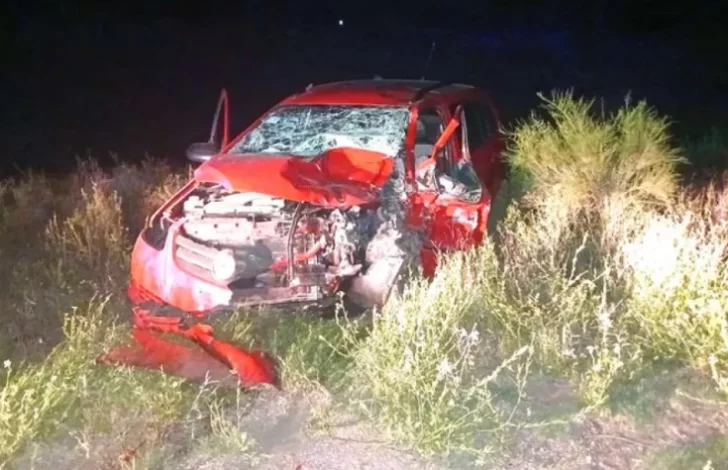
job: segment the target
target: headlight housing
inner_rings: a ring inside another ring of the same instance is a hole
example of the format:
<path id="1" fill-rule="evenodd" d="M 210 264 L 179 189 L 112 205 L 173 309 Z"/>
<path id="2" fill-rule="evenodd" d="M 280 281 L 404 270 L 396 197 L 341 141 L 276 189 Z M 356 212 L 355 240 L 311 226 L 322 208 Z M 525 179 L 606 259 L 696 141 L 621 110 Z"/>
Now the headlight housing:
<path id="1" fill-rule="evenodd" d="M 212 264 L 212 273 L 216 280 L 222 282 L 232 279 L 236 272 L 237 268 L 237 264 L 232 250 L 227 249 L 225 250 L 221 250 L 214 258 Z"/>

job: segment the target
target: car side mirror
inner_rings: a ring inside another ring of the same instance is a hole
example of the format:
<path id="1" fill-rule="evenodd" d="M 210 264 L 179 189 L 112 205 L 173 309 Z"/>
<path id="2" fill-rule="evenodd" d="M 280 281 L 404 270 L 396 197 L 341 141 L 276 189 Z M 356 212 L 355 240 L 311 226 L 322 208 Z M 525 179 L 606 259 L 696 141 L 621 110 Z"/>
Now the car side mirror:
<path id="1" fill-rule="evenodd" d="M 212 125 L 208 142 L 200 142 L 191 144 L 186 151 L 187 159 L 198 164 L 207 161 L 222 150 L 229 143 L 229 106 L 227 90 L 223 88 L 220 93 L 218 103 L 213 118 Z M 221 144 L 216 144 L 216 137 L 219 120 L 221 113 L 223 118 L 222 129 L 222 140 Z"/>
<path id="2" fill-rule="evenodd" d="M 191 144 L 187 149 L 186 152 L 187 159 L 196 163 L 201 163 L 205 162 L 217 154 L 220 150 L 216 144 L 211 142 L 200 142 Z"/>

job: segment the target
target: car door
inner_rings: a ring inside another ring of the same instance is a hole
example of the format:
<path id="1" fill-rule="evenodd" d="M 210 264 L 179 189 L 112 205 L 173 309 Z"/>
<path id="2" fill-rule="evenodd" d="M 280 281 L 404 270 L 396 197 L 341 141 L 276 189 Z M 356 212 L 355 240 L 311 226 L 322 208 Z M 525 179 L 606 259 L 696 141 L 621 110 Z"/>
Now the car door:
<path id="1" fill-rule="evenodd" d="M 419 215 L 418 219 L 424 224 L 427 238 L 422 252 L 423 268 L 427 276 L 433 275 L 437 265 L 437 259 L 440 254 L 472 248 L 482 242 L 486 229 L 488 215 L 490 208 L 490 195 L 474 168 L 469 158 L 469 154 L 462 144 L 467 143 L 465 116 L 459 106 L 452 115 L 441 109 L 441 115 L 448 120 L 448 126 L 441 126 L 440 136 L 433 149 L 432 157 L 420 163 L 417 168 L 420 176 L 415 197 L 415 204 Z"/>
<path id="2" fill-rule="evenodd" d="M 498 117 L 492 105 L 482 97 L 465 100 L 461 105 L 467 120 L 467 149 L 474 168 L 482 182 L 493 196 L 497 193 L 505 176 L 505 164 L 502 157 L 506 146 L 506 137 L 501 131 Z"/>

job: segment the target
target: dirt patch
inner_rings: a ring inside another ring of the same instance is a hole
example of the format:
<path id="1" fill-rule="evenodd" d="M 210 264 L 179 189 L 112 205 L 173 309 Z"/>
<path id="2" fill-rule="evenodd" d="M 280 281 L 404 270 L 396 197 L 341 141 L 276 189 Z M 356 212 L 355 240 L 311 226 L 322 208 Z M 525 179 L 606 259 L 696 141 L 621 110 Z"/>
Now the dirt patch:
<path id="1" fill-rule="evenodd" d="M 439 470 L 449 468 L 493 468 L 499 470 L 593 469 L 598 470 L 650 469 L 655 455 L 703 445 L 721 436 L 728 436 L 728 405 L 690 397 L 679 392 L 672 394 L 649 420 L 637 418 L 626 412 L 617 412 L 607 416 L 588 415 L 579 419 L 574 412 L 578 407 L 567 383 L 554 379 L 546 379 L 532 386 L 529 405 L 532 422 L 551 422 L 555 424 L 520 429 L 506 450 L 507 456 L 490 465 L 478 467 L 472 463 L 436 462 L 391 444 L 383 430 L 362 420 L 343 405 L 335 405 L 326 392 L 292 394 L 268 390 L 245 397 L 245 405 L 223 410 L 228 423 L 234 423 L 230 436 L 245 436 L 251 447 L 245 450 L 232 448 L 222 452 L 216 447 L 208 429 L 199 429 L 191 440 L 191 429 L 150 430 L 141 426 L 137 429 L 148 437 L 146 447 L 140 448 L 134 468 L 122 462 L 142 434 L 131 432 L 86 442 L 80 433 L 47 444 L 33 445 L 13 468 L 45 470 L 142 468 L 226 470 L 241 469 L 259 470 L 414 469 Z M 713 461 L 713 468 L 721 468 L 722 463 Z"/>
<path id="2" fill-rule="evenodd" d="M 717 436 L 728 436 L 728 405 L 692 397 L 678 390 L 674 390 L 658 407 L 649 420 L 624 412 L 617 412 L 607 416 L 586 415 L 582 420 L 572 414 L 572 420 L 559 424 L 522 430 L 517 433 L 509 458 L 496 468 L 503 469 L 597 469 L 602 470 L 623 469 L 646 470 L 650 467 L 651 457 L 669 450 L 701 445 Z M 540 406 L 539 411 L 556 423 L 565 418 L 559 410 L 575 409 L 574 396 L 566 391 L 568 387 L 565 383 L 557 380 L 544 390 L 544 383 L 534 388 L 543 392 L 536 401 Z"/>
<path id="3" fill-rule="evenodd" d="M 361 470 L 388 469 L 441 469 L 410 453 L 390 445 L 383 439 L 380 431 L 349 414 L 341 413 L 321 417 L 330 405 L 325 394 L 306 395 L 285 395 L 270 391 L 257 396 L 240 423 L 240 429 L 256 443 L 257 463 L 250 463 L 247 458 L 234 454 L 209 458 L 204 451 L 197 450 L 164 468 L 186 469 L 233 470 L 243 469 L 274 470 L 357 469 Z M 238 417 L 231 415 L 231 421 Z"/>

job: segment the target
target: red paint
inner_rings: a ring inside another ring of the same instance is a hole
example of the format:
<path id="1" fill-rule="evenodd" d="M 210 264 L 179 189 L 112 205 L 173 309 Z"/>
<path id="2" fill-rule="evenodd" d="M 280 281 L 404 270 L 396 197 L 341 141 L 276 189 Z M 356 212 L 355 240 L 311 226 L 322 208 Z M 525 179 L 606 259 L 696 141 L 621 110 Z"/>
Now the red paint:
<path id="1" fill-rule="evenodd" d="M 197 343 L 211 356 L 219 360 L 237 373 L 242 385 L 247 386 L 266 383 L 277 386 L 278 381 L 272 359 L 262 352 L 249 352 L 229 343 L 217 339 L 213 336 L 211 326 L 202 324 L 196 324 L 184 331 L 184 335 Z"/>
<path id="2" fill-rule="evenodd" d="M 137 240 L 132 254 L 129 298 L 136 304 L 149 303 L 172 307 L 180 314 L 174 317 L 157 316 L 137 309 L 135 315 L 135 336 L 139 345 L 106 356 L 108 362 L 124 360 L 145 367 L 160 367 L 195 378 L 202 369 L 221 374 L 223 369 L 234 368 L 243 384 L 277 382 L 273 362 L 262 353 L 247 351 L 213 337 L 211 327 L 201 323 L 184 326 L 180 318 L 200 319 L 213 309 L 231 306 L 233 292 L 228 287 L 186 271 L 175 257 L 174 242 L 183 221 L 178 219 L 182 200 L 201 183 L 218 183 L 230 190 L 256 192 L 328 208 L 344 208 L 356 205 L 376 206 L 379 202 L 380 191 L 392 174 L 395 161 L 382 153 L 354 148 L 336 148 L 312 159 L 281 155 L 233 155 L 227 154 L 264 115 L 228 142 L 228 95 L 223 89 L 223 144 L 221 153 L 198 167 L 191 181 L 152 215 L 150 225 L 164 219 L 168 222 L 164 248 L 156 249 L 141 236 Z M 408 203 L 407 224 L 424 231 L 427 240 L 422 252 L 422 262 L 426 276 L 431 277 L 436 272 L 438 253 L 474 248 L 485 236 L 492 195 L 496 193 L 505 175 L 505 167 L 501 155 L 505 147 L 505 136 L 499 132 L 492 135 L 478 148 L 469 150 L 470 160 L 482 184 L 483 194 L 479 201 L 470 202 L 430 190 L 416 189 L 414 149 L 420 109 L 436 110 L 446 118 L 445 130 L 438 139 L 435 147 L 447 149 L 455 162 L 465 158 L 462 147 L 462 105 L 467 102 L 479 102 L 492 111 L 492 120 L 500 125 L 497 111 L 490 97 L 482 89 L 462 86 L 442 86 L 418 95 L 417 90 L 430 82 L 371 80 L 322 85 L 284 99 L 272 109 L 285 105 L 338 104 L 402 106 L 410 109 L 403 151 Z M 166 342 L 152 331 L 182 335 L 201 347 L 192 349 Z M 320 247 L 314 246 L 308 253 L 296 253 L 295 262 L 303 262 L 314 256 Z M 274 269 L 285 269 L 288 261 L 285 257 L 274 262 Z M 336 277 L 330 284 L 338 289 L 340 281 Z"/>
<path id="3" fill-rule="evenodd" d="M 118 347 L 98 357 L 96 362 L 104 364 L 122 364 L 153 369 L 161 369 L 168 373 L 192 380 L 201 381 L 208 379 L 220 381 L 229 378 L 233 372 L 242 386 L 269 384 L 279 388 L 279 383 L 273 360 L 264 353 L 256 351 L 247 351 L 231 344 L 214 338 L 210 325 L 196 323 L 188 327 L 184 326 L 181 317 L 155 316 L 150 312 L 137 306 L 134 310 L 133 345 Z M 163 339 L 159 334 L 170 334 L 185 337 L 196 343 L 199 347 L 191 347 Z"/>
<path id="4" fill-rule="evenodd" d="M 210 281 L 204 280 L 180 268 L 174 258 L 174 238 L 180 228 L 176 225 L 170 228 L 165 245 L 162 250 L 157 250 L 148 244 L 142 237 L 138 238 L 132 253 L 131 266 L 131 281 L 137 289 L 145 292 L 150 296 L 186 312 L 204 312 L 228 304 L 232 294 L 231 290 L 225 286 L 220 286 Z"/>
<path id="5" fill-rule="evenodd" d="M 195 381 L 203 381 L 207 377 L 213 380 L 222 380 L 230 376 L 229 369 L 225 364 L 214 359 L 202 349 L 189 347 L 165 339 L 150 330 L 141 328 L 133 328 L 133 334 L 134 344 L 116 348 L 97 359 L 97 363 L 109 365 L 128 365 L 151 369 L 161 369 L 166 373 Z"/>
<path id="6" fill-rule="evenodd" d="M 403 106 L 407 106 L 417 90 L 422 86 L 422 82 L 414 81 L 396 81 L 382 80 L 380 81 L 362 81 L 338 82 L 319 85 L 303 93 L 294 95 L 282 101 L 282 104 L 329 104 L 362 105 Z"/>
<path id="7" fill-rule="evenodd" d="M 306 160 L 294 157 L 263 155 L 226 155 L 215 158 L 200 166 L 195 172 L 194 176 L 197 181 L 203 183 L 218 183 L 230 190 L 256 192 L 301 202 L 307 202 L 325 207 L 334 208 L 365 204 L 375 201 L 379 191 L 391 174 L 394 162 L 383 153 L 353 148 L 335 148 L 312 160 Z"/>

